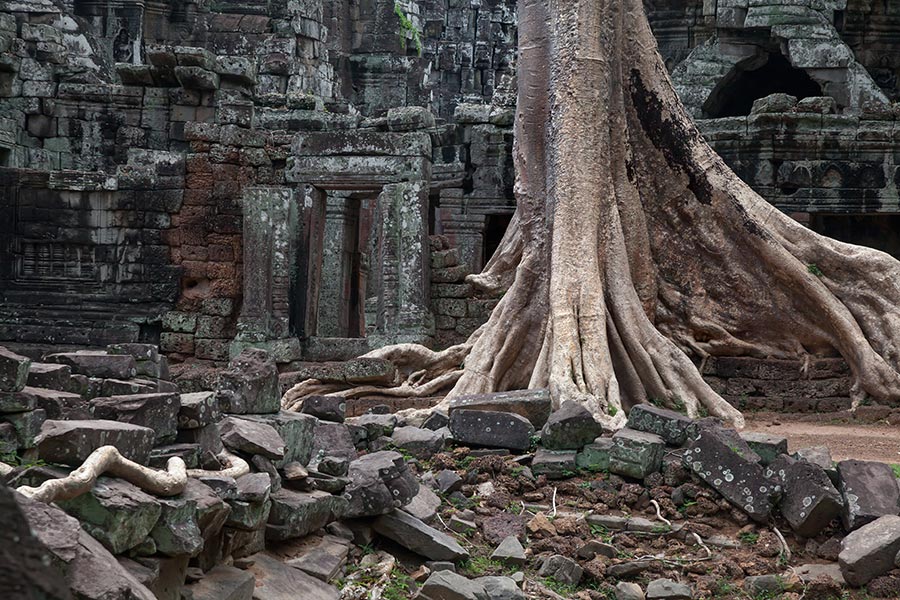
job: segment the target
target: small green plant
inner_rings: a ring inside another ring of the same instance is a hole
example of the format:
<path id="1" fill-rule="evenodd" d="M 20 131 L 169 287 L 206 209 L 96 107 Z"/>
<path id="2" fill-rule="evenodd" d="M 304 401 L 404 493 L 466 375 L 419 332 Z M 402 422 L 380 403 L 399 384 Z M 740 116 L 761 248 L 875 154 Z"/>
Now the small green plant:
<path id="1" fill-rule="evenodd" d="M 364 556 L 367 555 L 373 554 L 375 551 L 374 547 L 370 544 L 364 544 L 360 546 L 360 548 Z"/>
<path id="2" fill-rule="evenodd" d="M 608 408 L 608 412 L 609 416 L 615 417 L 617 415 L 618 411 L 618 410 L 615 406 L 611 405 Z"/>
<path id="3" fill-rule="evenodd" d="M 748 545 L 754 545 L 758 542 L 759 538 L 759 534 L 751 532 L 741 532 L 738 537 L 744 543 Z"/>
<path id="4" fill-rule="evenodd" d="M 410 19 L 399 2 L 395 2 L 394 11 L 399 20 L 400 26 L 400 37 L 401 45 L 404 50 L 407 48 L 407 39 L 411 37 L 415 45 L 418 55 L 422 56 L 423 51 L 421 33 L 415 26 Z"/>
<path id="5" fill-rule="evenodd" d="M 408 600 L 412 595 L 412 581 L 410 577 L 403 573 L 395 569 L 388 584 L 383 591 L 382 598 L 385 600 Z"/>
<path id="6" fill-rule="evenodd" d="M 731 582 L 723 579 L 716 582 L 716 587 L 714 593 L 716 597 L 725 597 L 729 596 L 738 592 L 739 588 Z"/>
<path id="7" fill-rule="evenodd" d="M 539 435 L 535 434 L 530 436 L 530 449 L 532 450 L 536 448 L 540 442 L 541 439 Z"/>
<path id="8" fill-rule="evenodd" d="M 697 505 L 697 501 L 689 500 L 691 501 L 687 501 L 681 506 L 678 509 L 679 512 L 684 515 L 687 511 L 689 507 Z"/>
<path id="9" fill-rule="evenodd" d="M 485 556 L 473 556 L 461 565 L 467 572 L 475 576 L 482 576 L 486 574 L 498 572 L 506 570 L 503 564 L 498 561 L 489 558 Z"/>
<path id="10" fill-rule="evenodd" d="M 900 464 L 893 464 L 892 463 L 891 468 L 895 476 L 895 477 L 900 478 Z"/>
<path id="11" fill-rule="evenodd" d="M 823 277 L 823 272 L 815 263 L 811 263 L 807 265 L 807 270 L 813 275 L 817 277 Z"/>
<path id="12" fill-rule="evenodd" d="M 653 527 L 651 531 L 656 534 L 665 534 L 671 532 L 672 529 L 670 525 L 661 524 Z"/>
<path id="13" fill-rule="evenodd" d="M 554 592 L 564 597 L 572 597 L 577 591 L 577 586 L 563 583 L 552 577 L 548 577 L 543 580 L 545 586 Z"/>

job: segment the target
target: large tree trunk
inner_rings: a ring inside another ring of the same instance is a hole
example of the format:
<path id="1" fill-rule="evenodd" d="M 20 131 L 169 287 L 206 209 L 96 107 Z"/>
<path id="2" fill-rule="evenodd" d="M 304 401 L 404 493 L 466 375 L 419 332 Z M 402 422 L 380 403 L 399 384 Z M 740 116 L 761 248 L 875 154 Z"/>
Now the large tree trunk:
<path id="1" fill-rule="evenodd" d="M 696 415 L 707 413 L 742 426 L 743 417 L 704 382 L 688 353 L 700 359 L 710 355 L 747 355 L 788 358 L 839 353 L 849 362 L 857 382 L 855 399 L 866 393 L 886 401 L 900 399 L 900 377 L 897 372 L 900 313 L 900 263 L 882 252 L 840 243 L 815 234 L 779 212 L 743 183 L 704 141 L 675 94 L 639 0 L 519 0 L 519 93 L 515 134 L 517 213 L 497 253 L 482 273 L 468 280 L 488 292 L 505 292 L 489 320 L 467 343 L 438 354 L 413 346 L 390 347 L 370 354 L 396 360 L 409 379 L 389 394 L 432 395 L 442 386 L 454 385 L 448 396 L 526 388 L 549 388 L 555 405 L 571 399 L 582 403 L 611 428 L 621 426 L 631 405 L 651 400 Z M 306 382 L 287 393 L 287 407 L 314 390 L 350 396 L 372 392 Z"/>

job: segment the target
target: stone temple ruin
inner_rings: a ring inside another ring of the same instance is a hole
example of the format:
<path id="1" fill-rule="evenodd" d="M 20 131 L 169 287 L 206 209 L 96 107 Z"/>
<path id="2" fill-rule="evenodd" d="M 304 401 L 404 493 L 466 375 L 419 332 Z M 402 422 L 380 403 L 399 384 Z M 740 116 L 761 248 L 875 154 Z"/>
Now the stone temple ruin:
<path id="1" fill-rule="evenodd" d="M 900 577 L 889 573 L 899 547 L 900 493 L 890 466 L 846 459 L 835 464 L 819 447 L 788 454 L 786 440 L 694 422 L 654 407 L 633 411 L 628 428 L 612 436 L 571 406 L 551 415 L 545 390 L 465 398 L 448 414 L 414 428 L 383 412 L 425 403 L 309 398 L 299 415 L 279 410 L 284 390 L 308 377 L 363 384 L 391 382 L 396 373 L 386 361 L 355 358 L 375 348 L 404 341 L 442 348 L 464 340 L 486 320 L 498 299 L 476 295 L 464 278 L 481 270 L 497 248 L 515 210 L 512 152 L 516 89 L 516 0 L 5 0 L 0 3 L 0 347 L 0 405 L 0 458 L 15 456 L 11 487 L 38 487 L 78 466 L 97 446 L 114 445 L 126 459 L 161 470 L 175 457 L 206 475 L 191 478 L 176 499 L 146 493 L 121 478 L 103 477 L 89 494 L 52 505 L 20 502 L 28 521 L 54 524 L 31 532 L 64 563 L 62 584 L 47 576 L 41 598 L 125 598 L 281 600 L 282 584 L 323 600 L 360 583 L 343 566 L 377 539 L 390 540 L 431 561 L 415 579 L 425 600 L 520 598 L 522 578 L 500 569 L 538 563 L 537 574 L 567 598 L 583 580 L 597 584 L 582 597 L 644 598 L 638 577 L 651 598 L 727 597 L 718 582 L 744 577 L 746 592 L 795 599 L 819 585 L 827 596 L 846 583 L 900 598 Z M 900 3 L 859 0 L 645 0 L 648 16 L 678 93 L 715 151 L 765 199 L 817 232 L 900 255 Z M 703 363 L 703 374 L 716 391 L 742 410 L 837 414 L 850 408 L 852 379 L 838 356 L 801 362 L 721 356 Z M 716 575 L 676 572 L 670 559 L 637 559 L 645 537 L 706 561 L 716 547 Z M 792 548 L 810 560 L 787 578 L 771 574 L 791 559 L 789 544 L 761 526 L 776 514 L 787 521 Z M 381 552 L 359 561 L 373 580 L 396 572 Z M 861 405 L 856 414 L 896 424 L 900 409 Z M 752 563 L 739 541 L 759 537 L 763 562 Z M 0 524 L 19 509 L 0 485 Z M 442 563 L 468 559 L 464 579 Z M 739 538 L 716 533 L 738 524 Z"/>

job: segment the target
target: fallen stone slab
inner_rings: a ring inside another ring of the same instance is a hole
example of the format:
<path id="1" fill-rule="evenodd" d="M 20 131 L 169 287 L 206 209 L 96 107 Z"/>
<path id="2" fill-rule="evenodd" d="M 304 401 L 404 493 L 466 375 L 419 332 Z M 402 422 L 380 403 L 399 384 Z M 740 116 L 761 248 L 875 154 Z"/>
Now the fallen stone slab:
<path id="1" fill-rule="evenodd" d="M 80 420 L 70 421 L 48 420 L 43 423 L 40 433 L 36 440 L 39 456 L 47 462 L 79 467 L 94 450 L 107 445 L 115 446 L 124 457 L 141 464 L 147 464 L 157 436 L 152 429 L 130 424 L 104 420 Z"/>
<path id="2" fill-rule="evenodd" d="M 90 408 L 93 416 L 98 419 L 102 419 L 146 427 L 156 431 L 156 443 L 164 443 L 174 440 L 177 433 L 177 420 L 180 404 L 179 394 L 169 393 L 160 394 L 142 394 L 123 396 L 116 396 L 96 398 L 90 401 Z"/>
<path id="3" fill-rule="evenodd" d="M 462 478 L 454 471 L 449 469 L 445 469 L 437 473 L 434 480 L 437 488 L 441 494 L 448 495 L 461 489 L 463 482 Z"/>
<path id="4" fill-rule="evenodd" d="M 610 451 L 609 468 L 610 472 L 637 479 L 642 479 L 653 473 L 657 472 L 661 469 L 663 454 L 665 450 L 665 441 L 661 436 L 651 433 L 625 428 L 615 433 L 612 438 L 612 447 Z"/>
<path id="5" fill-rule="evenodd" d="M 841 544 L 841 550 L 838 559 L 842 575 L 848 584 L 855 587 L 861 587 L 876 577 L 886 573 L 895 567 L 895 560 L 900 549 L 900 516 L 886 515 L 859 527 L 844 538 Z"/>
<path id="6" fill-rule="evenodd" d="M 639 584 L 628 582 L 618 582 L 615 587 L 615 596 L 616 600 L 645 600 L 645 595 Z"/>
<path id="7" fill-rule="evenodd" d="M 398 422 L 397 416 L 390 414 L 374 414 L 370 413 L 355 417 L 345 419 L 345 424 L 351 427 L 362 428 L 365 432 L 364 439 L 371 441 L 383 437 L 387 437 L 391 436 Z"/>
<path id="8" fill-rule="evenodd" d="M 18 443 L 18 447 L 24 449 L 31 449 L 36 447 L 38 436 L 46 419 L 46 412 L 42 409 L 29 410 L 30 411 L 0 415 L 0 422 L 5 422 L 13 426 L 16 432 Z"/>
<path id="9" fill-rule="evenodd" d="M 453 561 L 468 558 L 469 553 L 455 541 L 452 537 L 433 528 L 412 516 L 401 511 L 395 511 L 391 513 L 379 516 L 374 522 L 372 526 L 377 533 L 394 541 L 406 548 L 431 560 L 446 560 Z"/>
<path id="10" fill-rule="evenodd" d="M 741 432 L 741 437 L 756 454 L 760 456 L 762 465 L 768 465 L 780 456 L 788 454 L 788 441 L 786 437 L 763 433 L 753 432 Z"/>
<path id="11" fill-rule="evenodd" d="M 463 409 L 517 414 L 527 419 L 536 430 L 545 425 L 551 414 L 552 403 L 548 389 L 540 389 L 538 390 L 525 390 L 461 396 L 452 401 L 448 410 L 450 415 L 457 410 Z"/>
<path id="12" fill-rule="evenodd" d="M 252 563 L 246 570 L 253 575 L 256 581 L 252 600 L 339 600 L 340 594 L 338 589 L 315 578 L 298 569 L 281 562 L 278 558 L 270 554 L 264 552 L 250 556 L 247 561 Z"/>
<path id="13" fill-rule="evenodd" d="M 515 535 L 510 535 L 504 539 L 491 555 L 491 559 L 499 561 L 509 565 L 518 566 L 524 565 L 527 561 L 525 550 Z"/>
<path id="14" fill-rule="evenodd" d="M 343 423 L 346 417 L 346 399 L 341 397 L 331 396 L 311 396 L 304 399 L 300 412 L 304 414 L 308 414 L 322 420 L 338 423 Z"/>
<path id="15" fill-rule="evenodd" d="M 187 469 L 195 469 L 200 468 L 200 448 L 199 444 L 189 444 L 176 444 L 154 447 L 151 451 L 148 463 L 151 467 L 159 469 L 165 469 L 169 459 L 173 457 L 181 458 L 185 462 Z"/>
<path id="16" fill-rule="evenodd" d="M 534 429 L 528 419 L 517 414 L 465 409 L 460 409 L 451 413 L 449 427 L 453 440 L 461 444 L 522 451 L 530 447 Z"/>
<path id="17" fill-rule="evenodd" d="M 539 576 L 552 578 L 556 581 L 565 585 L 578 585 L 583 575 L 583 569 L 577 562 L 565 556 L 559 555 L 553 555 L 546 558 L 543 562 L 538 572 Z"/>
<path id="18" fill-rule="evenodd" d="M 402 507 L 403 511 L 408 513 L 422 521 L 428 523 L 434 519 L 441 505 L 441 500 L 431 489 L 424 485 L 420 485 L 418 492 L 409 503 Z"/>
<path id="19" fill-rule="evenodd" d="M 611 453 L 614 445 L 612 438 L 601 438 L 595 440 L 581 449 L 576 456 L 576 464 L 577 468 L 592 472 L 601 472 L 609 470 Z"/>
<path id="20" fill-rule="evenodd" d="M 37 406 L 37 400 L 34 394 L 24 387 L 18 391 L 0 391 L 0 414 L 12 413 L 16 413 L 34 410 Z"/>
<path id="21" fill-rule="evenodd" d="M 820 577 L 827 577 L 833 580 L 841 586 L 845 586 L 846 582 L 841 572 L 840 565 L 835 563 L 829 563 L 827 564 L 808 564 L 799 566 L 791 569 L 791 573 L 796 574 L 804 584 L 808 583 Z"/>
<path id="22" fill-rule="evenodd" d="M 102 379 L 100 382 L 100 388 L 98 397 L 123 396 L 142 394 L 158 393 L 158 385 L 152 381 L 146 380 L 134 379 L 125 381 L 116 379 Z"/>
<path id="23" fill-rule="evenodd" d="M 22 390 L 25 386 L 27 382 L 28 373 L 31 362 L 29 358 L 15 353 L 5 347 L 0 346 L 0 392 L 17 392 Z"/>
<path id="24" fill-rule="evenodd" d="M 137 374 L 135 359 L 128 355 L 111 355 L 103 351 L 78 351 L 52 354 L 43 357 L 44 362 L 68 365 L 72 373 L 92 377 L 106 379 L 133 379 Z"/>
<path id="25" fill-rule="evenodd" d="M 890 466 L 884 463 L 868 461 L 846 460 L 838 463 L 837 467 L 844 504 L 842 519 L 844 526 L 848 531 L 852 531 L 883 516 L 900 514 L 900 489 L 893 471 Z"/>
<path id="26" fill-rule="evenodd" d="M 27 385 L 32 387 L 39 388 L 62 391 L 67 391 L 72 372 L 68 365 L 45 363 L 32 363 L 29 369 L 27 379 Z"/>
<path id="27" fill-rule="evenodd" d="M 350 550 L 347 540 L 329 535 L 319 537 L 311 536 L 302 540 L 298 540 L 297 544 L 289 548 L 280 547 L 278 553 L 282 556 L 291 556 L 285 563 L 323 582 L 329 583 L 338 575 L 345 564 Z"/>
<path id="28" fill-rule="evenodd" d="M 396 428 L 391 437 L 394 446 L 407 452 L 417 458 L 425 460 L 429 459 L 435 454 L 441 451 L 444 445 L 444 437 L 441 433 L 431 430 L 408 426 Z"/>
<path id="29" fill-rule="evenodd" d="M 560 479 L 575 476 L 577 467 L 576 462 L 577 452 L 573 450 L 569 451 L 562 450 L 556 451 L 542 448 L 538 448 L 532 460 L 531 470 L 535 476 L 545 475 L 549 479 Z"/>
<path id="30" fill-rule="evenodd" d="M 670 579 L 657 579 L 650 582 L 647 587 L 646 596 L 647 600 L 693 600 L 693 593 L 690 587 L 684 584 L 676 582 Z"/>
<path id="31" fill-rule="evenodd" d="M 477 578 L 473 580 L 476 584 L 481 584 L 484 588 L 488 596 L 489 600 L 525 600 L 525 596 L 523 592 L 519 587 L 514 579 L 510 577 L 500 576 L 487 576 Z"/>
<path id="32" fill-rule="evenodd" d="M 185 587 L 193 600 L 252 600 L 255 587 L 255 577 L 248 571 L 225 565 L 219 565 L 204 574 L 202 579 Z"/>
<path id="33" fill-rule="evenodd" d="M 210 424 L 218 422 L 222 417 L 215 394 L 207 391 L 181 394 L 179 398 L 179 409 L 177 419 L 177 429 L 197 429 Z"/>
<path id="34" fill-rule="evenodd" d="M 268 425 L 276 430 L 284 442 L 285 450 L 283 459 L 275 461 L 275 465 L 279 468 L 288 463 L 295 462 L 306 465 L 310 462 L 318 420 L 313 416 L 286 411 L 280 411 L 276 413 L 261 415 L 245 415 L 240 418 Z"/>
<path id="35" fill-rule="evenodd" d="M 216 386 L 216 398 L 222 412 L 230 414 L 255 414 L 276 413 L 281 409 L 280 400 L 281 396 L 278 381 L 278 373 L 275 361 L 267 351 L 254 348 L 247 348 L 229 362 L 228 368 L 220 373 Z"/>
<path id="36" fill-rule="evenodd" d="M 687 440 L 690 429 L 694 420 L 683 414 L 646 403 L 634 405 L 630 411 L 628 417 L 628 428 L 635 430 L 650 433 L 660 436 L 668 444 L 675 446 L 682 446 Z"/>
<path id="37" fill-rule="evenodd" d="M 602 435 L 603 431 L 601 424 L 596 421 L 591 413 L 580 402 L 568 401 L 563 403 L 561 407 L 551 415 L 541 430 L 541 444 L 544 448 L 552 450 L 579 450 Z"/>
<path id="38" fill-rule="evenodd" d="M 180 497 L 158 498 L 157 501 L 161 508 L 160 516 L 150 533 L 158 553 L 169 557 L 186 556 L 191 557 L 196 555 L 203 549 L 203 541 L 197 519 L 197 501 Z"/>
<path id="39" fill-rule="evenodd" d="M 825 471 L 819 466 L 803 461 L 798 461 L 787 468 L 783 486 L 784 494 L 781 504 L 781 512 L 796 533 L 807 538 L 813 538 L 827 528 L 834 519 L 840 516 L 843 506 L 841 494 L 835 489 Z"/>
<path id="40" fill-rule="evenodd" d="M 441 570 L 431 574 L 422 586 L 418 595 L 424 600 L 491 600 L 482 584 L 468 579 L 449 570 Z"/>
<path id="41" fill-rule="evenodd" d="M 314 465 L 325 456 L 339 457 L 351 461 L 356 459 L 358 455 L 350 429 L 344 424 L 319 421 L 316 425 L 314 432 L 313 445 L 311 454 L 310 465 Z"/>
<path id="42" fill-rule="evenodd" d="M 345 499 L 322 491 L 298 492 L 282 488 L 270 496 L 271 506 L 266 532 L 267 539 L 278 541 L 302 537 L 309 534 L 342 517 L 347 509 L 348 503 Z"/>
<path id="43" fill-rule="evenodd" d="M 817 465 L 824 469 L 836 487 L 840 488 L 840 479 L 829 448 L 826 446 L 817 446 L 800 449 L 794 452 L 791 456 L 798 460 L 803 460 Z"/>
<path id="44" fill-rule="evenodd" d="M 285 456 L 285 443 L 275 428 L 267 424 L 236 417 L 227 417 L 218 424 L 219 431 L 223 444 L 232 450 L 256 455 L 260 455 L 273 460 L 282 460 Z"/>
<path id="45" fill-rule="evenodd" d="M 34 396 L 38 408 L 44 410 L 48 419 L 61 420 L 85 420 L 93 418 L 90 409 L 89 401 L 80 395 L 75 393 L 27 386 L 24 391 Z"/>
<path id="46" fill-rule="evenodd" d="M 418 481 L 409 468 L 404 458 L 398 453 L 390 451 L 382 451 L 363 456 L 350 463 L 348 474 L 350 481 L 345 490 L 344 497 L 348 505 L 345 514 L 346 518 L 355 518 L 381 515 L 389 513 L 410 503 L 419 492 L 420 488 Z"/>
<path id="47" fill-rule="evenodd" d="M 356 358 L 351 360 L 336 362 L 309 362 L 295 361 L 288 364 L 281 376 L 282 386 L 286 386 L 285 390 L 294 385 L 308 379 L 315 379 L 325 382 L 347 383 L 356 386 L 365 384 L 378 385 L 389 385 L 394 382 L 397 373 L 395 365 L 387 360 L 375 358 Z"/>

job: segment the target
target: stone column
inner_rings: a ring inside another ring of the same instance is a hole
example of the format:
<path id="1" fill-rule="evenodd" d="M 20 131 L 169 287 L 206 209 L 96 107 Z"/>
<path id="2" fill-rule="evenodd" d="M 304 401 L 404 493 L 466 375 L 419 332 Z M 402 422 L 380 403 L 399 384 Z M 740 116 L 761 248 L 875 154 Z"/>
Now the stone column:
<path id="1" fill-rule="evenodd" d="M 357 203 L 345 194 L 337 193 L 329 193 L 326 204 L 325 230 L 323 240 L 322 267 L 318 306 L 316 335 L 320 337 L 357 337 L 359 333 L 349 331 L 350 320 L 349 307 L 351 300 L 351 278 L 354 277 L 353 264 L 358 242 L 358 218 Z"/>

